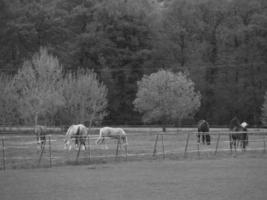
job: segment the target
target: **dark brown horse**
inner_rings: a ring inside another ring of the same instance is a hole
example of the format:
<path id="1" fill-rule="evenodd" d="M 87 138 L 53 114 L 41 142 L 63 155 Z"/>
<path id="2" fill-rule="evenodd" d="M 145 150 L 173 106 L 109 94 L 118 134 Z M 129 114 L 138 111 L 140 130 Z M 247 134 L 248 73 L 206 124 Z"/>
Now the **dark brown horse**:
<path id="1" fill-rule="evenodd" d="M 202 140 L 203 145 L 204 144 L 210 145 L 211 140 L 210 136 L 208 132 L 209 132 L 209 123 L 205 120 L 200 120 L 198 123 L 198 129 L 197 138 L 197 142 L 200 143 L 200 136 Z"/>
<path id="2" fill-rule="evenodd" d="M 245 150 L 247 145 L 248 145 L 248 139 L 247 128 L 248 124 L 245 122 L 244 121 L 241 125 L 239 119 L 236 117 L 235 117 L 230 121 L 229 128 L 231 132 L 229 135 L 230 148 L 232 152 L 233 145 L 235 149 L 235 152 L 240 142 L 240 144 L 242 149 Z"/>

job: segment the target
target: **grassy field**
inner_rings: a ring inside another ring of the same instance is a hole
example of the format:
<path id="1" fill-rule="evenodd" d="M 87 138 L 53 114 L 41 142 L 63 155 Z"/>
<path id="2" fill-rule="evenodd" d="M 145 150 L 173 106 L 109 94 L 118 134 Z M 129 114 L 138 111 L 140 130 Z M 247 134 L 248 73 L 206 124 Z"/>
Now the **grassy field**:
<path id="1" fill-rule="evenodd" d="M 99 165 L 90 165 L 68 166 L 49 168 L 27 169 L 0 171 L 0 200 L 12 200 L 16 199 L 25 200 L 33 200 L 37 199 L 42 200 L 60 199 L 69 200 L 82 200 L 86 199 L 93 200 L 136 200 L 140 199 L 153 200 L 174 200 L 172 199 L 187 200 L 193 199 L 202 200 L 212 199 L 221 200 L 249 200 L 254 199 L 261 200 L 265 200 L 267 195 L 267 157 L 263 154 L 252 155 L 248 154 L 242 154 L 241 156 L 233 157 L 210 159 L 176 160 L 171 160 L 167 159 L 163 161 L 159 159 L 151 161 L 146 160 L 140 161 L 110 163 Z"/>
<path id="2" fill-rule="evenodd" d="M 189 141 L 187 158 L 206 158 L 215 157 L 214 153 L 218 134 L 211 134 L 212 141 L 210 146 L 202 145 L 197 146 L 196 138 L 195 129 L 181 129 L 169 128 L 163 138 L 160 135 L 157 145 L 157 153 L 155 157 L 152 156 L 157 133 L 161 133 L 161 129 L 157 128 L 125 128 L 128 135 L 128 161 L 162 159 L 164 151 L 166 158 L 178 160 L 184 159 L 184 153 L 187 137 L 187 133 L 192 133 L 190 136 Z M 5 147 L 5 165 L 7 169 L 16 168 L 25 168 L 48 167 L 50 163 L 49 141 L 47 144 L 39 166 L 38 161 L 40 157 L 40 150 L 37 146 L 35 136 L 23 133 L 24 135 L 20 134 L 12 135 L 0 135 L 6 139 L 4 139 Z M 113 140 L 106 141 L 109 149 L 105 149 L 103 145 L 98 147 L 95 143 L 97 129 L 91 137 L 90 135 L 90 154 L 88 149 L 80 152 L 78 163 L 86 164 L 107 163 L 114 162 L 118 160 L 125 160 L 124 150 L 120 150 L 119 157 L 115 160 L 115 154 L 117 145 Z M 76 164 L 77 150 L 68 151 L 64 150 L 64 133 L 51 135 L 51 160 L 53 166 L 59 166 L 69 164 Z M 248 150 L 249 152 L 256 151 L 261 154 L 262 154 L 264 147 L 264 140 L 266 139 L 264 134 L 260 134 L 258 135 L 250 135 Z M 217 157 L 223 157 L 232 156 L 229 150 L 229 138 L 228 134 L 222 134 L 219 143 Z M 3 168 L 3 153 L 2 145 L 0 145 L 0 168 Z M 212 129 L 211 132 L 227 132 L 227 129 Z M 238 151 L 236 157 L 245 153 Z M 258 132 L 261 130 L 253 130 Z"/>

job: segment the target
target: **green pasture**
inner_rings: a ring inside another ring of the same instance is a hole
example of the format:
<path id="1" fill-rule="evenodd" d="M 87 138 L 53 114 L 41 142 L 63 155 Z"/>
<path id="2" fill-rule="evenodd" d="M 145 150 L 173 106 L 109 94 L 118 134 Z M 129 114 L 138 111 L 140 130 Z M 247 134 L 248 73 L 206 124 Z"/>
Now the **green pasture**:
<path id="1" fill-rule="evenodd" d="M 264 129 L 251 129 L 250 132 L 257 132 L 258 134 L 249 135 L 249 144 L 247 152 L 242 152 L 239 148 L 237 152 L 230 152 L 229 147 L 229 137 L 227 129 L 211 129 L 211 137 L 212 141 L 210 146 L 200 144 L 199 146 L 196 141 L 196 128 L 168 128 L 166 133 L 162 134 L 161 128 L 124 128 L 128 136 L 128 152 L 127 161 L 141 160 L 168 159 L 178 160 L 195 158 L 226 157 L 238 156 L 247 153 L 264 154 L 266 146 L 265 142 L 266 138 Z M 23 168 L 50 167 L 50 161 L 53 166 L 59 166 L 66 165 L 108 163 L 126 161 L 125 150 L 120 148 L 117 158 L 116 155 L 117 143 L 113 140 L 107 140 L 106 142 L 108 149 L 105 148 L 105 145 L 95 145 L 95 141 L 97 137 L 98 130 L 95 128 L 87 141 L 87 151 L 81 151 L 77 158 L 78 150 L 73 148 L 70 152 L 64 149 L 64 132 L 59 132 L 56 134 L 51 133 L 50 137 L 47 136 L 47 141 L 44 152 L 41 157 L 41 149 L 37 146 L 35 136 L 24 130 L 22 135 L 19 131 L 17 134 L 4 134 L 0 135 L 5 148 L 0 143 L 0 166 L 3 170 L 4 163 L 6 169 Z M 187 138 L 189 132 L 190 134 L 188 146 L 186 155 L 184 152 Z M 155 142 L 158 134 L 159 134 L 156 148 L 155 152 Z M 220 139 L 217 146 L 218 133 L 220 133 Z M 215 156 L 216 145 L 218 150 Z M 49 146 L 49 138 L 50 138 L 50 145 Z"/>
<path id="2" fill-rule="evenodd" d="M 42 200 L 60 199 L 69 200 L 82 200 L 86 199 L 93 200 L 135 200 L 139 199 L 154 200 L 175 200 L 173 199 L 186 200 L 194 199 L 201 200 L 213 199 L 220 200 L 249 200 L 254 199 L 261 200 L 265 200 L 267 195 L 266 184 L 267 186 L 267 180 L 266 176 L 267 172 L 267 158 L 265 154 L 242 154 L 242 156 L 211 159 L 175 160 L 147 160 L 139 161 L 110 163 L 99 165 L 94 164 L 89 165 L 66 166 L 49 168 L 27 169 L 0 171 L 0 196 L 1 200 L 12 200 L 16 199 L 25 200 L 37 199 Z"/>

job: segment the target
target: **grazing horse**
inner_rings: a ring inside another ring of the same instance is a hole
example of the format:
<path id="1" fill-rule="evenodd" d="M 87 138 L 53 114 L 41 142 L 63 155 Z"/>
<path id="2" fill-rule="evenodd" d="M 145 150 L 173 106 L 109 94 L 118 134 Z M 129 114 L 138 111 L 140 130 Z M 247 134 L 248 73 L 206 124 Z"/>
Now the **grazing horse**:
<path id="1" fill-rule="evenodd" d="M 82 145 L 84 150 L 86 149 L 86 144 L 87 133 L 88 129 L 82 124 L 77 124 L 79 125 L 73 125 L 69 127 L 66 133 L 65 139 L 64 141 L 65 145 L 65 149 L 71 150 L 72 148 L 72 140 L 74 137 L 75 141 L 75 146 L 77 147 L 81 145 Z"/>
<path id="2" fill-rule="evenodd" d="M 248 124 L 246 122 L 240 123 L 239 119 L 236 117 L 234 117 L 230 122 L 229 128 L 231 132 L 229 135 L 230 146 L 231 152 L 232 150 L 233 145 L 235 149 L 236 152 L 236 148 L 238 147 L 239 142 L 240 142 L 242 149 L 245 150 L 247 145 L 248 145 L 248 139 L 247 128 Z M 240 133 L 233 133 L 235 132 L 242 132 Z"/>
<path id="3" fill-rule="evenodd" d="M 36 136 L 38 146 L 39 144 L 41 148 L 41 149 L 45 146 L 46 142 L 46 128 L 45 126 L 37 125 L 36 125 L 34 129 L 34 133 Z"/>
<path id="4" fill-rule="evenodd" d="M 128 143 L 127 139 L 127 135 L 123 129 L 121 128 L 104 127 L 102 128 L 101 128 L 99 133 L 99 137 L 96 141 L 96 144 L 103 144 L 105 140 L 105 138 L 109 138 L 118 140 L 119 144 L 121 144 L 125 147 L 125 151 L 126 150 Z"/>
<path id="5" fill-rule="evenodd" d="M 198 129 L 197 138 L 197 142 L 200 143 L 200 136 L 202 139 L 202 143 L 205 144 L 210 145 L 210 136 L 208 132 L 209 132 L 209 123 L 205 120 L 200 120 L 198 123 Z"/>

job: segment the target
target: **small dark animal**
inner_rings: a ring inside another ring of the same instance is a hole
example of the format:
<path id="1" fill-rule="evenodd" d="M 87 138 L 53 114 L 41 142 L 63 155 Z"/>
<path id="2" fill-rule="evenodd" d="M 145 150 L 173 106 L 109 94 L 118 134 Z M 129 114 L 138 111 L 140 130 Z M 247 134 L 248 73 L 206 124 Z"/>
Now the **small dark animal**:
<path id="1" fill-rule="evenodd" d="M 197 142 L 200 143 L 200 136 L 202 140 L 203 145 L 204 144 L 210 145 L 211 141 L 211 138 L 209 132 L 208 134 L 209 130 L 209 123 L 205 120 L 200 120 L 198 123 L 198 129 L 197 138 Z"/>

